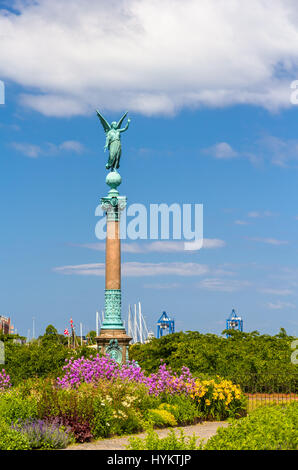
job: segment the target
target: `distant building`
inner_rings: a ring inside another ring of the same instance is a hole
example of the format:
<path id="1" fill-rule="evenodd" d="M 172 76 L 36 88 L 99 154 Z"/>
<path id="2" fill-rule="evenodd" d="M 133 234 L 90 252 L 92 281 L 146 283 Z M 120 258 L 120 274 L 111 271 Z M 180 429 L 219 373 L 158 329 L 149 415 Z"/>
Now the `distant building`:
<path id="1" fill-rule="evenodd" d="M 175 321 L 169 317 L 168 316 L 165 311 L 164 311 L 159 319 L 157 323 L 157 339 L 161 338 L 164 334 L 171 334 L 175 332 Z"/>
<path id="2" fill-rule="evenodd" d="M 24 338 L 13 338 L 13 341 L 12 339 L 13 344 L 17 344 L 21 345 L 26 344 L 26 339 Z"/>
<path id="3" fill-rule="evenodd" d="M 243 332 L 243 321 L 241 317 L 237 314 L 236 315 L 235 309 L 233 309 L 231 314 L 227 320 L 226 321 L 226 329 L 229 330 L 237 330 Z M 227 338 L 229 335 L 230 334 L 227 334 Z"/>
<path id="4" fill-rule="evenodd" d="M 145 343 L 148 343 L 155 338 L 155 336 L 153 332 L 151 330 L 149 333 L 148 331 L 148 335 L 146 341 L 145 339 Z"/>
<path id="5" fill-rule="evenodd" d="M 0 334 L 12 334 L 13 332 L 13 328 L 14 328 L 9 317 L 5 317 L 0 315 Z"/>

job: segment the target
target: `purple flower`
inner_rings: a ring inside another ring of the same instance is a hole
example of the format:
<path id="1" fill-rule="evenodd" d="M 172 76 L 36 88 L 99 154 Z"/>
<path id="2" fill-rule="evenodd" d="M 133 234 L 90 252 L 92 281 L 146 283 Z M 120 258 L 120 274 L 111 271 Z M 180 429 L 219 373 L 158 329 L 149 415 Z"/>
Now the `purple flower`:
<path id="1" fill-rule="evenodd" d="M 42 420 L 28 420 L 12 425 L 12 429 L 14 429 L 22 433 L 28 438 L 31 449 L 58 449 L 65 448 L 69 444 L 71 440 L 70 433 L 70 428 L 64 426 L 62 429 L 58 418 L 51 420 L 51 422 Z"/>
<path id="2" fill-rule="evenodd" d="M 2 373 L 0 370 L 0 392 L 8 389 L 11 387 L 10 376 L 7 374 L 6 373 L 5 369 L 2 369 Z"/>
<path id="3" fill-rule="evenodd" d="M 161 363 L 158 371 L 148 377 L 142 369 L 136 365 L 135 361 L 131 361 L 121 366 L 109 356 L 97 356 L 87 359 L 83 358 L 77 359 L 71 358 L 64 367 L 65 375 L 61 378 L 57 377 L 57 384 L 62 388 L 76 388 L 82 383 L 92 383 L 96 385 L 102 380 L 114 381 L 120 379 L 123 383 L 128 382 L 142 383 L 146 385 L 150 394 L 157 395 L 162 393 L 179 394 L 183 393 L 188 394 L 194 386 L 195 382 L 192 375 L 187 367 L 183 367 L 180 376 L 172 372 L 165 363 Z"/>

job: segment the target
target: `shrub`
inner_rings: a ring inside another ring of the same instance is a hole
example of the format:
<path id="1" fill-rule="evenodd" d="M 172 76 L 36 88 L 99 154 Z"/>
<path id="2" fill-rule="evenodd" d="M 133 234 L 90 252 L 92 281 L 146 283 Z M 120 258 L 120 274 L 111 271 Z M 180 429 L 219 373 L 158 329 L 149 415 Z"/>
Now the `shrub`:
<path id="1" fill-rule="evenodd" d="M 30 378 L 36 378 L 57 377 L 61 372 L 66 360 L 72 356 L 79 357 L 84 354 L 85 356 L 91 353 L 92 349 L 84 347 L 73 350 L 64 345 L 50 339 L 50 341 L 36 340 L 28 344 L 15 344 L 10 341 L 5 343 L 5 370 L 10 376 L 13 385 L 17 385 Z"/>
<path id="2" fill-rule="evenodd" d="M 112 408 L 100 397 L 95 397 L 93 404 L 93 410 L 94 414 L 90 424 L 91 430 L 92 435 L 95 439 L 108 437 L 111 431 L 112 412 Z"/>
<path id="3" fill-rule="evenodd" d="M 124 383 L 120 380 L 114 382 L 102 381 L 95 385 L 91 383 L 83 383 L 75 389 L 69 388 L 59 388 L 50 382 L 44 385 L 38 404 L 38 415 L 42 420 L 48 417 L 59 418 L 61 424 L 70 427 L 77 441 L 82 442 L 95 438 L 107 437 L 111 434 L 121 434 L 132 433 L 144 429 L 144 422 L 138 406 L 142 396 L 143 387 L 139 390 L 140 385 L 132 383 Z"/>
<path id="4" fill-rule="evenodd" d="M 104 379 L 105 380 L 113 381 L 119 378 L 125 381 L 143 382 L 145 379 L 144 373 L 133 363 L 128 363 L 121 366 L 118 363 L 108 356 L 100 356 L 98 353 L 95 357 L 91 356 L 87 358 L 82 357 L 77 359 L 73 358 L 69 359 L 65 366 L 63 368 L 64 374 L 62 378 L 58 377 L 57 380 L 58 385 L 62 388 L 75 388 L 84 383 L 90 383 L 97 384 Z"/>
<path id="5" fill-rule="evenodd" d="M 195 383 L 187 367 L 182 367 L 181 374 L 179 375 L 175 373 L 165 364 L 161 364 L 157 372 L 147 377 L 144 371 L 138 367 L 134 361 L 128 363 L 121 366 L 109 356 L 101 356 L 98 354 L 94 357 L 86 358 L 82 357 L 78 359 L 71 358 L 63 368 L 65 376 L 57 378 L 57 384 L 62 388 L 75 388 L 84 383 L 92 383 L 96 385 L 102 380 L 127 382 L 142 383 L 146 385 L 150 393 L 157 396 L 164 393 L 168 394 L 187 393 L 190 386 Z"/>
<path id="6" fill-rule="evenodd" d="M 30 446 L 29 442 L 26 436 L 19 432 L 13 429 L 11 429 L 9 425 L 2 420 L 0 422 L 0 450 L 29 450 Z"/>
<path id="7" fill-rule="evenodd" d="M 144 404 L 144 397 L 148 396 L 148 389 L 141 384 L 130 382 L 123 383 L 120 378 L 113 383 L 105 381 L 100 384 L 102 398 L 106 406 L 110 406 L 112 416 L 109 420 L 111 434 L 129 434 L 140 431 L 144 429 L 144 422 L 142 409 Z M 146 397 L 145 402 L 147 402 Z"/>
<path id="8" fill-rule="evenodd" d="M 288 404 L 272 405 L 266 405 L 256 409 L 246 417 L 234 422 L 229 428 L 220 428 L 215 436 L 210 438 L 204 448 L 207 450 L 297 450 L 298 446 L 298 402 L 293 402 Z"/>
<path id="9" fill-rule="evenodd" d="M 162 397 L 150 394 L 148 388 L 145 384 L 139 384 L 131 389 L 131 393 L 135 399 L 135 405 L 143 417 L 146 418 L 149 409 L 158 408 L 162 402 Z"/>
<path id="10" fill-rule="evenodd" d="M 184 425 L 191 424 L 199 421 L 200 413 L 198 409 L 197 405 L 194 399 L 188 396 L 184 395 L 170 395 L 166 397 L 167 403 L 162 404 L 161 407 L 167 409 L 172 413 L 179 424 Z"/>
<path id="11" fill-rule="evenodd" d="M 81 358 L 75 360 L 71 359 L 64 367 L 65 376 L 57 379 L 58 386 L 64 389 L 79 388 L 83 383 L 99 387 L 103 387 L 105 382 L 114 384 L 111 390 L 113 395 L 120 393 L 119 397 L 113 397 L 113 403 L 120 412 L 125 414 L 119 403 L 119 398 L 130 383 L 136 388 L 142 386 L 147 388 L 145 395 L 148 402 L 148 394 L 157 397 L 162 401 L 168 402 L 171 397 L 176 396 L 191 397 L 195 402 L 194 407 L 189 404 L 188 409 L 189 414 L 180 412 L 181 423 L 199 417 L 206 419 L 225 419 L 229 417 L 239 417 L 244 415 L 246 410 L 246 403 L 240 389 L 230 381 L 220 379 L 212 380 L 194 380 L 188 368 L 182 367 L 180 375 L 172 372 L 165 364 L 161 364 L 157 372 L 146 377 L 144 372 L 133 363 L 120 366 L 112 358 L 96 356 L 88 359 Z"/>
<path id="12" fill-rule="evenodd" d="M 159 339 L 154 339 L 146 344 L 135 344 L 129 347 L 129 358 L 137 361 L 144 370 L 149 374 L 157 371 L 159 367 L 161 358 L 175 371 L 179 372 L 183 366 L 187 366 L 195 377 L 215 378 L 217 374 L 229 379 L 238 384 L 247 392 L 274 393 L 274 392 L 293 393 L 298 392 L 298 371 L 296 365 L 291 363 L 290 358 L 292 353 L 291 344 L 296 338 L 289 336 L 283 331 L 274 336 L 261 335 L 256 331 L 249 333 L 229 330 L 229 338 L 210 334 L 202 334 L 196 331 L 180 332 L 165 336 Z"/>
<path id="13" fill-rule="evenodd" d="M 129 444 L 126 449 L 133 450 L 193 450 L 200 449 L 196 445 L 197 436 L 193 435 L 192 437 L 186 437 L 183 431 L 184 430 L 180 430 L 180 436 L 178 436 L 173 430 L 168 433 L 167 437 L 163 438 L 159 438 L 158 434 L 151 429 L 147 433 L 146 438 L 129 438 Z"/>
<path id="14" fill-rule="evenodd" d="M 64 414 L 60 416 L 55 419 L 62 427 L 69 428 L 74 437 L 74 440 L 79 443 L 88 442 L 92 439 L 93 436 L 91 430 L 91 423 L 87 420 L 82 419 L 80 416 L 75 413 L 70 414 Z"/>
<path id="15" fill-rule="evenodd" d="M 31 433 L 38 432 L 42 434 L 50 433 L 55 434 L 52 426 L 69 428 L 76 441 L 83 442 L 112 435 L 129 434 L 143 430 L 148 422 L 157 427 L 172 426 L 192 423 L 203 419 L 224 419 L 228 417 L 238 417 L 245 412 L 245 403 L 240 388 L 230 382 L 219 378 L 215 380 L 195 380 L 185 367 L 179 375 L 172 373 L 165 364 L 161 365 L 157 373 L 146 377 L 143 371 L 131 364 L 120 366 L 109 357 L 102 358 L 97 355 L 95 358 L 71 360 L 65 367 L 66 373 L 63 379 L 30 379 L 0 395 L 0 413 L 8 424 L 17 423 L 31 427 Z M 49 428 L 45 428 L 42 422 L 46 422 Z"/>
<path id="16" fill-rule="evenodd" d="M 10 389 L 9 391 L 1 394 L 0 397 L 0 415 L 7 424 L 15 423 L 19 421 L 23 421 L 27 419 L 37 417 L 37 401 L 36 397 L 25 397 L 16 389 Z"/>
<path id="17" fill-rule="evenodd" d="M 58 420 L 50 422 L 45 421 L 41 420 L 27 420 L 26 422 L 20 423 L 13 426 L 13 429 L 20 432 L 24 436 L 26 437 L 29 443 L 31 449 L 61 449 L 67 447 L 68 444 L 72 442 L 73 439 L 70 432 L 70 428 L 66 428 L 61 426 Z"/>
<path id="18" fill-rule="evenodd" d="M 57 417 L 59 424 L 70 428 L 77 441 L 80 442 L 90 441 L 92 437 L 91 428 L 91 423 L 94 412 L 93 411 L 94 390 L 86 387 L 82 390 L 64 389 L 59 389 L 50 381 L 45 384 L 38 402 L 38 415 L 40 419 L 53 421 Z"/>
<path id="19" fill-rule="evenodd" d="M 142 431 L 145 429 L 146 424 L 142 416 L 139 412 L 138 410 L 132 409 L 127 411 L 127 417 L 123 425 L 123 434 L 130 434 Z"/>
<path id="20" fill-rule="evenodd" d="M 176 426 L 177 422 L 173 414 L 169 411 L 165 409 L 161 408 L 157 409 L 152 409 L 148 411 L 148 413 L 147 418 L 150 423 L 159 427 L 168 426 Z"/>
<path id="21" fill-rule="evenodd" d="M 239 386 L 235 385 L 230 380 L 224 380 L 218 377 L 216 380 L 197 380 L 195 383 L 195 387 L 191 390 L 190 395 L 196 402 L 201 417 L 208 420 L 212 419 L 223 420 L 232 417 L 238 418 L 246 414 L 247 406 L 247 401 L 245 396 L 243 395 Z"/>
<path id="22" fill-rule="evenodd" d="M 113 417 L 111 421 L 111 426 L 110 430 L 113 435 L 131 434 L 140 431 L 144 430 L 145 423 L 142 418 L 138 411 L 133 408 L 125 411 L 119 410 L 113 412 Z"/>
<path id="23" fill-rule="evenodd" d="M 31 377 L 46 377 L 52 374 L 57 376 L 65 362 L 65 358 L 70 356 L 70 351 L 67 347 L 60 345 L 50 343 L 46 345 L 35 341 L 30 344 L 19 344 L 7 343 L 5 349 L 5 360 L 6 358 L 5 368 L 11 377 L 14 385 L 20 383 L 24 380 Z"/>

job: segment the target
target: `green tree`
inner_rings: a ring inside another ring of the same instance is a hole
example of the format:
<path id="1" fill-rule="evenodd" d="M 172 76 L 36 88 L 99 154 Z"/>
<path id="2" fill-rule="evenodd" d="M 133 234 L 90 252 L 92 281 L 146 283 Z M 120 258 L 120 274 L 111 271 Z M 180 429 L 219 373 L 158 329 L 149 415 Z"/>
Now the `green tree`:
<path id="1" fill-rule="evenodd" d="M 86 335 L 87 338 L 91 338 L 90 339 L 91 344 L 94 344 L 95 342 L 96 335 L 96 331 L 92 330 Z"/>
<path id="2" fill-rule="evenodd" d="M 71 357 L 87 357 L 95 353 L 91 348 L 85 347 L 80 347 L 76 349 L 71 349 L 66 346 L 53 341 L 42 341 L 37 340 L 31 343 L 21 344 L 7 343 L 5 347 L 5 363 L 3 367 L 10 376 L 13 384 L 16 384 L 30 378 L 39 377 L 43 378 L 50 377 L 55 378 L 62 375 L 65 361 Z"/>
<path id="3" fill-rule="evenodd" d="M 284 328 L 280 328 L 280 330 L 278 334 L 277 336 L 276 334 L 277 337 L 282 338 L 286 338 L 287 336 L 286 330 Z"/>
<path id="4" fill-rule="evenodd" d="M 68 342 L 66 337 L 63 335 L 59 334 L 56 328 L 51 324 L 46 327 L 45 333 L 44 335 L 39 337 L 38 339 L 43 343 L 51 342 L 56 343 L 62 345 L 67 345 Z"/>
<path id="5" fill-rule="evenodd" d="M 54 334 L 54 336 L 58 335 L 58 331 L 57 330 L 54 326 L 50 324 L 50 325 L 47 326 L 45 331 L 45 335 L 49 336 L 53 336 Z"/>
<path id="6" fill-rule="evenodd" d="M 286 393 L 298 391 L 298 369 L 297 365 L 292 364 L 290 359 L 292 351 L 291 344 L 295 338 L 288 336 L 282 332 L 274 336 L 262 335 L 256 331 L 249 333 L 229 330 L 229 338 L 212 334 L 204 334 L 189 331 L 185 333 L 181 332 L 165 336 L 159 339 L 154 339 L 146 344 L 135 344 L 130 347 L 129 354 L 130 358 L 135 360 L 149 373 L 155 372 L 158 368 L 162 359 L 175 371 L 180 371 L 183 366 L 187 366 L 196 377 L 213 377 L 217 375 L 230 379 L 239 384 L 248 392 L 281 392 Z"/>

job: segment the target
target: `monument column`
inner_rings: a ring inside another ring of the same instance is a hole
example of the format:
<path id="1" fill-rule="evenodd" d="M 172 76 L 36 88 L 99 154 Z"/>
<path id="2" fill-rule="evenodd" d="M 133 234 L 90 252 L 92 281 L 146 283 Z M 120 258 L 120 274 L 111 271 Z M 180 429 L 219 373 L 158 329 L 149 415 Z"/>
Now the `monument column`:
<path id="1" fill-rule="evenodd" d="M 106 178 L 106 182 L 110 188 L 107 197 L 101 198 L 101 205 L 106 214 L 107 229 L 106 234 L 106 251 L 105 274 L 105 314 L 99 337 L 96 338 L 99 351 L 103 353 L 108 354 L 119 363 L 125 363 L 128 359 L 128 346 L 131 339 L 126 333 L 121 316 L 121 251 L 120 228 L 120 218 L 121 212 L 126 206 L 126 196 L 120 196 L 117 188 L 121 183 L 121 175 L 115 170 L 109 173 Z"/>

